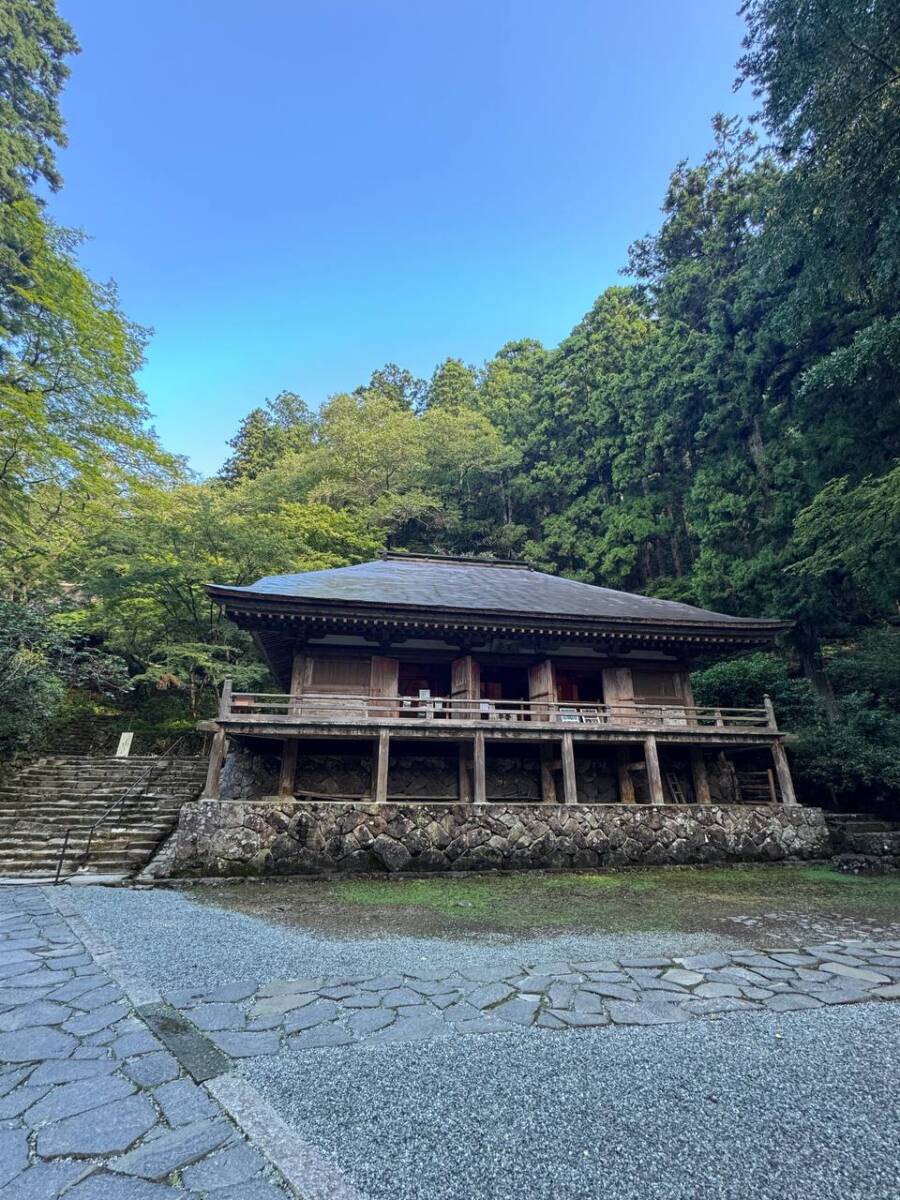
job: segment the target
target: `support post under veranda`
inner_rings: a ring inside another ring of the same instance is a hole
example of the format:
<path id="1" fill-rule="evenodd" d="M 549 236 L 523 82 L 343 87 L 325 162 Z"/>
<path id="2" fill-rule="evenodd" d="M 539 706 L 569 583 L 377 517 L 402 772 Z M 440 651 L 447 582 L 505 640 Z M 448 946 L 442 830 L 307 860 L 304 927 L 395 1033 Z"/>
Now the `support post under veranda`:
<path id="1" fill-rule="evenodd" d="M 294 796 L 296 771 L 298 752 L 298 741 L 295 737 L 283 741 L 282 758 L 278 789 L 278 795 L 282 798 L 290 798 Z"/>
<path id="2" fill-rule="evenodd" d="M 227 738 L 225 732 L 219 728 L 213 736 L 210 752 L 208 768 L 205 785 L 200 799 L 219 799 L 220 793 L 220 779 L 227 748 Z"/>

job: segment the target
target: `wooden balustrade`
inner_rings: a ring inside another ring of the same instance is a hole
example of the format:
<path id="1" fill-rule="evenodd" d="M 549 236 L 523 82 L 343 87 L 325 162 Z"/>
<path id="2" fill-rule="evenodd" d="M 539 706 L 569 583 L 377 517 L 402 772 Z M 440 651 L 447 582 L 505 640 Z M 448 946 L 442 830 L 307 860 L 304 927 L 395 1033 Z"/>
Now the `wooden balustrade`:
<path id="1" fill-rule="evenodd" d="M 318 693 L 299 696 L 276 693 L 237 693 L 223 690 L 219 717 L 225 720 L 248 720 L 261 725 L 268 717 L 281 724 L 287 717 L 292 722 L 381 722 L 388 720 L 419 722 L 442 722 L 535 723 L 615 729 L 626 726 L 667 730 L 679 728 L 742 731 L 777 731 L 770 703 L 761 708 L 730 708 L 672 704 L 612 704 L 539 700 L 494 700 L 457 698 L 343 695 Z"/>

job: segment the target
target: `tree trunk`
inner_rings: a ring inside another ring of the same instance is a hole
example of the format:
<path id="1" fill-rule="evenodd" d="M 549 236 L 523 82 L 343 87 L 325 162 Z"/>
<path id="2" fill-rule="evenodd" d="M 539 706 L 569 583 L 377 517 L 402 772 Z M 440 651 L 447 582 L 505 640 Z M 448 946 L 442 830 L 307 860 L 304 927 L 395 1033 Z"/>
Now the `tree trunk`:
<path id="1" fill-rule="evenodd" d="M 830 719 L 837 719 L 838 709 L 832 685 L 825 670 L 821 650 L 821 646 L 817 632 L 806 620 L 800 620 L 793 631 L 792 640 L 798 654 L 803 674 L 808 680 Z"/>

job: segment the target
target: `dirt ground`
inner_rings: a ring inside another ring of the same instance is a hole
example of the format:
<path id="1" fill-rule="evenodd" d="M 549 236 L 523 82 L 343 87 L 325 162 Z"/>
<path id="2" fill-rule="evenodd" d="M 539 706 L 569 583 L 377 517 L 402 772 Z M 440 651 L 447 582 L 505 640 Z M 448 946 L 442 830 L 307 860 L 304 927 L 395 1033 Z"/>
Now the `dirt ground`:
<path id="1" fill-rule="evenodd" d="M 463 938 L 476 934 L 580 932 L 588 933 L 673 932 L 704 932 L 737 939 L 748 945 L 770 945 L 781 940 L 812 941 L 830 937 L 876 936 L 900 938 L 900 875 L 865 877 L 840 874 L 826 866 L 771 865 L 716 868 L 666 868 L 615 872 L 490 874 L 460 877 L 440 876 L 418 879 L 367 878 L 335 880 L 258 880 L 197 887 L 193 899 L 331 937 L 410 935 Z"/>

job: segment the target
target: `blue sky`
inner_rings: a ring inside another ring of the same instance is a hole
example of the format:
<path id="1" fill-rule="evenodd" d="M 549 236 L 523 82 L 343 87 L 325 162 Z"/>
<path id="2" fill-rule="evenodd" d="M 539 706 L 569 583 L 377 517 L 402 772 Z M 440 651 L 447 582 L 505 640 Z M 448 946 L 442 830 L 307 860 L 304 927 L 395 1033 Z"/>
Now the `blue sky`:
<path id="1" fill-rule="evenodd" d="M 127 315 L 155 330 L 142 380 L 163 443 L 205 474 L 216 471 L 227 452 L 226 441 L 248 409 L 288 387 L 316 405 L 332 392 L 351 389 L 389 360 L 426 377 L 447 354 L 480 364 L 508 340 L 530 335 L 554 346 L 619 273 L 629 241 L 656 227 L 667 176 L 678 159 L 702 157 L 710 142 L 709 119 L 715 111 L 747 112 L 752 99 L 730 92 L 743 29 L 733 0 L 316 0 L 58 0 L 83 45 L 62 101 L 71 143 L 60 159 L 66 185 L 49 207 L 56 219 L 92 234 L 82 259 L 94 276 L 117 279 Z"/>

